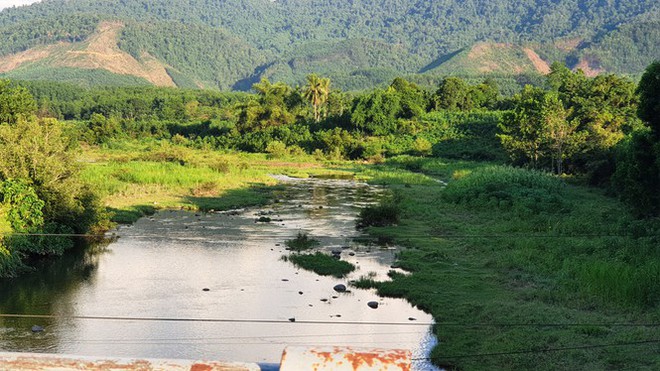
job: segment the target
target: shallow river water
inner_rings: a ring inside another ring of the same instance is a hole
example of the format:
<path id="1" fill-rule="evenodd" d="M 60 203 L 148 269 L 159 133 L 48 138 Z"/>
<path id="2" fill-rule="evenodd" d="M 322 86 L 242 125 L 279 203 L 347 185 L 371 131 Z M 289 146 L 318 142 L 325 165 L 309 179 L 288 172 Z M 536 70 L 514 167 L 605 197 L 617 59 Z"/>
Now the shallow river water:
<path id="1" fill-rule="evenodd" d="M 298 180 L 280 178 L 285 187 L 270 206 L 237 211 L 194 214 L 183 211 L 164 211 L 113 231 L 120 237 L 108 245 L 87 250 L 44 266 L 39 272 L 13 280 L 0 281 L 0 313 L 9 313 L 54 315 L 51 319 L 0 318 L 0 349 L 6 351 L 60 353 L 104 357 L 209 359 L 269 363 L 278 363 L 285 346 L 347 346 L 373 348 L 410 348 L 415 358 L 424 358 L 436 340 L 430 333 L 431 316 L 418 310 L 403 300 L 378 297 L 373 290 L 351 289 L 347 294 L 333 291 L 335 285 L 369 274 L 385 280 L 396 253 L 396 248 L 362 244 L 354 241 L 360 234 L 354 227 L 359 208 L 378 200 L 383 190 L 356 182 L 335 180 Z M 357 264 L 358 269 L 345 279 L 325 277 L 297 268 L 280 258 L 287 253 L 284 242 L 299 232 L 304 232 L 321 241 L 320 250 L 342 249 L 341 259 Z M 432 369 L 427 362 L 416 362 L 416 369 Z M 43 326 L 46 330 L 36 334 L 30 330 L 33 325 Z M 263 214 L 272 219 L 270 223 L 255 222 Z M 368 301 L 379 301 L 377 310 L 367 306 Z M 124 317 L 119 319 L 79 317 Z"/>

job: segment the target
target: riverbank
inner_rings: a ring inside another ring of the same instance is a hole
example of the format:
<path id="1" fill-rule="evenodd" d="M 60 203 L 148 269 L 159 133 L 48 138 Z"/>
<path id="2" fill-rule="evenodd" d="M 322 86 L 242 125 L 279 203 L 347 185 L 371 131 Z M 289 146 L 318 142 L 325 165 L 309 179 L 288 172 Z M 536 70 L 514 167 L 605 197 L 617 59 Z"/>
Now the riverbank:
<path id="1" fill-rule="evenodd" d="M 294 177 L 341 174 L 347 171 L 333 168 L 311 156 L 272 158 L 267 155 L 192 149 L 165 143 L 147 144 L 126 142 L 112 148 L 87 148 L 83 153 L 84 169 L 82 173 L 82 180 L 98 191 L 108 209 L 113 215 L 112 220 L 117 223 L 129 224 L 160 209 L 182 209 L 194 211 L 222 210 L 266 204 L 270 199 L 272 190 L 276 189 L 277 181 L 270 174 L 282 174 Z"/>
<path id="2" fill-rule="evenodd" d="M 370 235 L 390 238 L 408 248 L 399 255 L 398 264 L 412 275 L 391 274 L 393 281 L 378 283 L 366 280 L 360 284 L 375 286 L 380 295 L 405 298 L 418 307 L 430 312 L 436 320 L 435 333 L 440 342 L 431 355 L 433 363 L 448 369 L 659 369 L 658 326 L 660 319 L 660 258 L 657 222 L 634 220 L 617 200 L 607 197 L 599 190 L 570 185 L 558 179 L 509 168 L 490 168 L 488 164 L 400 158 L 368 170 L 373 182 L 387 185 L 397 196 L 400 216 L 397 226 L 369 229 Z"/>

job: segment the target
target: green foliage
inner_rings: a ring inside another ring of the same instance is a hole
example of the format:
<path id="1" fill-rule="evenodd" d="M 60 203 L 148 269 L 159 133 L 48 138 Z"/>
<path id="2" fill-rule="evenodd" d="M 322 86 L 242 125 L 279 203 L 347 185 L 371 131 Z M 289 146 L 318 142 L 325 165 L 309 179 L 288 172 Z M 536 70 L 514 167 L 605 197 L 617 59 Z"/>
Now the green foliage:
<path id="1" fill-rule="evenodd" d="M 0 183 L 0 204 L 2 205 L 0 213 L 9 223 L 12 231 L 20 233 L 30 233 L 39 231 L 42 227 L 44 223 L 43 212 L 44 202 L 38 197 L 33 188 L 29 186 L 22 180 L 6 180 Z"/>
<path id="2" fill-rule="evenodd" d="M 142 23 L 130 22 L 122 31 L 119 44 L 121 49 L 125 50 L 139 60 L 147 53 L 167 62 L 173 69 L 175 76 L 179 76 L 177 86 L 190 87 L 203 87 L 225 90 L 232 89 L 235 83 L 252 74 L 255 69 L 266 62 L 265 54 L 234 35 L 220 28 L 214 28 L 198 24 L 182 24 L 177 21 L 173 22 L 156 22 Z M 190 82 L 181 80 L 189 78 Z"/>
<path id="3" fill-rule="evenodd" d="M 640 97 L 638 113 L 641 119 L 649 123 L 649 129 L 637 131 L 619 150 L 616 162 L 616 171 L 613 178 L 613 182 L 621 198 L 631 205 L 639 216 L 652 216 L 660 214 L 660 195 L 658 191 L 660 187 L 660 120 L 658 116 L 660 112 L 660 62 L 655 62 L 649 65 L 640 82 L 637 91 Z"/>
<path id="4" fill-rule="evenodd" d="M 396 90 L 390 88 L 386 90 L 376 89 L 372 92 L 358 97 L 354 104 L 351 117 L 351 123 L 357 129 L 367 134 L 380 135 L 385 135 L 395 133 L 397 128 L 397 119 L 402 117 L 403 113 L 400 96 L 396 92 Z"/>
<path id="5" fill-rule="evenodd" d="M 284 258 L 300 268 L 312 271 L 319 275 L 328 276 L 332 276 L 340 278 L 345 276 L 357 268 L 352 264 L 335 258 L 321 252 L 317 252 L 313 254 L 292 254 Z"/>
<path id="6" fill-rule="evenodd" d="M 21 179 L 34 189 L 39 198 L 44 202 L 43 213 L 46 224 L 52 223 L 70 228 L 79 233 L 84 233 L 103 220 L 103 215 L 95 212 L 101 209 L 99 200 L 94 197 L 91 191 L 81 184 L 77 177 L 79 166 L 74 157 L 72 141 L 64 133 L 62 124 L 52 119 L 33 119 L 20 120 L 14 125 L 0 125 L 0 179 Z"/>
<path id="7" fill-rule="evenodd" d="M 500 142 L 496 136 L 498 132 L 498 126 L 506 116 L 506 112 L 498 111 L 473 111 L 469 112 L 457 111 L 435 111 L 422 116 L 421 121 L 428 132 L 427 137 L 430 142 L 434 143 L 432 151 L 434 156 L 456 159 L 463 159 L 493 161 L 502 161 L 506 159 L 506 155 Z"/>
<path id="8" fill-rule="evenodd" d="M 398 204 L 399 198 L 397 194 L 394 194 L 393 197 L 382 200 L 379 204 L 365 207 L 366 208 L 361 209 L 356 221 L 356 227 L 360 229 L 370 227 L 382 227 L 391 226 L 397 224 L 400 217 L 401 209 Z"/>
<path id="9" fill-rule="evenodd" d="M 646 217 L 660 214 L 660 178 L 660 142 L 655 141 L 651 133 L 642 131 L 636 133 L 620 147 L 616 159 L 616 170 L 612 179 L 614 187 L 621 198 L 633 207 L 638 216 Z"/>
<path id="10" fill-rule="evenodd" d="M 478 108 L 494 107 L 499 95 L 499 89 L 495 80 L 491 79 L 487 79 L 483 82 L 477 85 L 469 85 L 463 78 L 453 76 L 444 78 L 432 98 L 435 110 L 458 110 L 467 111 Z"/>
<path id="11" fill-rule="evenodd" d="M 657 141 L 660 141 L 660 61 L 656 61 L 648 66 L 639 83 L 637 91 L 640 101 L 638 111 L 639 117 L 650 125 L 652 133 L 655 137 Z"/>
<path id="12" fill-rule="evenodd" d="M 80 69 L 68 67 L 52 67 L 30 66 L 30 68 L 25 68 L 13 70 L 1 75 L 5 77 L 14 80 L 25 80 L 51 82 L 56 82 L 74 84 L 84 88 L 103 86 L 148 86 L 152 84 L 144 79 L 136 76 L 116 74 L 102 69 Z"/>
<path id="13" fill-rule="evenodd" d="M 96 16 L 62 12 L 62 13 L 45 17 L 38 17 L 26 16 L 30 20 L 27 22 L 7 22 L 6 13 L 2 14 L 4 22 L 0 21 L 0 55 L 5 55 L 20 52 L 39 45 L 47 45 L 59 42 L 72 42 L 84 40 L 88 36 L 95 30 L 100 18 Z"/>
<path id="14" fill-rule="evenodd" d="M 496 208 L 506 210 L 514 209 L 524 213 L 532 214 L 541 212 L 552 213 L 561 212 L 567 206 L 564 201 L 565 184 L 560 180 L 544 173 L 509 167 L 492 166 L 470 172 L 449 183 L 442 195 L 443 199 L 454 203 L 469 205 L 476 208 Z"/>
<path id="15" fill-rule="evenodd" d="M 21 118 L 26 118 L 35 113 L 37 107 L 33 98 L 27 90 L 20 86 L 12 86 L 10 82 L 6 80 L 0 80 L 0 124 L 5 123 L 13 124 Z"/>
<path id="16" fill-rule="evenodd" d="M 286 144 L 280 141 L 272 141 L 270 142 L 269 142 L 265 149 L 265 152 L 269 154 L 272 158 L 280 158 L 284 157 L 288 154 L 288 150 L 287 149 Z"/>
<path id="17" fill-rule="evenodd" d="M 499 174 L 487 182 L 480 182 L 485 164 L 431 159 L 396 158 L 386 163 L 391 166 L 398 165 L 401 173 L 411 166 L 425 174 L 443 177 L 449 185 L 393 185 L 401 196 L 401 222 L 395 227 L 370 230 L 374 236 L 387 236 L 407 247 L 398 254 L 397 264 L 409 274 L 390 274 L 391 280 L 376 282 L 368 278 L 360 280 L 359 285 L 377 288 L 379 295 L 402 297 L 433 315 L 438 323 L 433 330 L 441 341 L 431 352 L 433 364 L 462 369 L 599 369 L 615 363 L 635 368 L 657 368 L 658 360 L 652 346 L 621 351 L 610 348 L 575 350 L 561 357 L 539 353 L 519 356 L 470 358 L 454 356 L 462 354 L 512 352 L 523 349 L 573 347 L 583 344 L 604 344 L 651 339 L 658 332 L 654 328 L 611 326 L 573 326 L 575 324 L 641 323 L 654 320 L 660 305 L 658 271 L 658 220 L 635 221 L 623 204 L 594 189 L 563 185 L 560 179 L 548 175 L 521 169 L 484 170 Z M 480 189 L 470 195 L 474 203 L 449 201 L 443 194 L 460 189 Z M 541 210 L 524 212 L 527 195 L 518 193 L 517 189 L 525 189 L 542 203 Z M 494 185 L 491 197 L 496 203 L 479 197 L 490 184 Z M 522 326 L 455 326 L 458 324 L 526 324 Z M 561 199 L 561 206 L 553 209 L 553 202 L 545 203 L 553 194 Z M 510 207 L 498 201 L 508 194 L 515 203 Z M 375 167 L 373 170 L 391 171 L 391 167 Z M 452 318 L 449 324 L 441 322 L 443 318 Z M 451 180 L 452 172 L 460 179 Z"/>
<path id="18" fill-rule="evenodd" d="M 299 232 L 295 238 L 285 241 L 285 245 L 287 246 L 287 250 L 298 252 L 308 250 L 315 247 L 319 245 L 320 242 L 317 240 L 309 237 L 309 235 L 305 233 Z"/>

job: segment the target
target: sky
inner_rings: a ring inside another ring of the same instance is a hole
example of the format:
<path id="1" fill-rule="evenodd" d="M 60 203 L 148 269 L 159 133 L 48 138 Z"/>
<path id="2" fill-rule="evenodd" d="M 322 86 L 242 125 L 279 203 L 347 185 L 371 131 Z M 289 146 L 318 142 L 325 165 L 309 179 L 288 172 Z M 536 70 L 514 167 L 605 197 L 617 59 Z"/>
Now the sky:
<path id="1" fill-rule="evenodd" d="M 0 10 L 6 8 L 13 6 L 25 5 L 33 3 L 40 1 L 41 0 L 0 0 Z"/>

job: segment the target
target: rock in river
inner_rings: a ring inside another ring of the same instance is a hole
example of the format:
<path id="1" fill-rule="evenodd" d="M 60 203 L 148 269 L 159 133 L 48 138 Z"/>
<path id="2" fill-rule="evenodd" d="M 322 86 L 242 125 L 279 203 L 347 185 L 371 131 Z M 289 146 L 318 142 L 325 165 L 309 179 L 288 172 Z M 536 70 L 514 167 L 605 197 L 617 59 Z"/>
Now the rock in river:
<path id="1" fill-rule="evenodd" d="M 44 327 L 38 325 L 34 325 L 31 327 L 31 331 L 34 333 L 42 332 L 44 331 Z"/>
<path id="2" fill-rule="evenodd" d="M 346 286 L 343 284 L 338 284 L 334 286 L 333 289 L 338 292 L 345 292 L 346 290 Z"/>
<path id="3" fill-rule="evenodd" d="M 373 309 L 377 309 L 379 305 L 379 303 L 375 301 L 371 301 L 367 303 L 368 306 Z"/>

